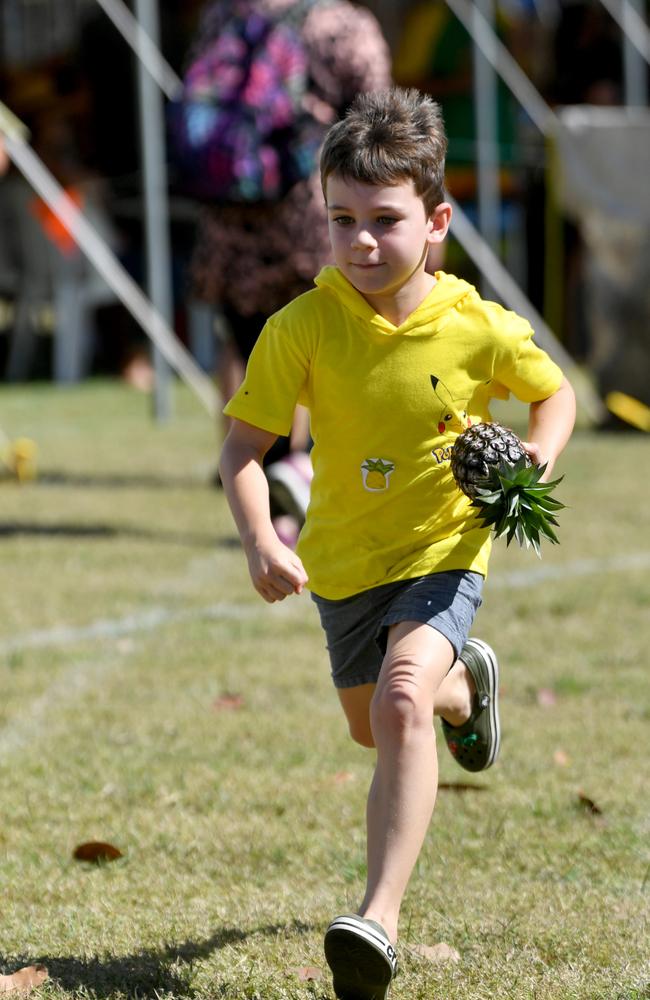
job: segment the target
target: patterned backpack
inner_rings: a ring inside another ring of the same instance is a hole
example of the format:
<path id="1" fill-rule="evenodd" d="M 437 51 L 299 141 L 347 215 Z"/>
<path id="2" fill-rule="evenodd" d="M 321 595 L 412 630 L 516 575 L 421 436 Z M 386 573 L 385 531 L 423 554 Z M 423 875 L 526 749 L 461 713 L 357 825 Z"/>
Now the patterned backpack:
<path id="1" fill-rule="evenodd" d="M 247 203 L 280 199 L 296 182 L 309 176 L 315 167 L 325 128 L 302 107 L 308 84 L 307 56 L 300 35 L 303 19 L 317 0 L 302 0 L 276 18 L 258 11 L 254 0 L 234 0 L 229 5 L 230 12 L 209 47 L 199 52 L 185 74 L 182 96 L 168 106 L 171 163 L 177 174 L 174 183 L 176 189 L 202 201 Z"/>

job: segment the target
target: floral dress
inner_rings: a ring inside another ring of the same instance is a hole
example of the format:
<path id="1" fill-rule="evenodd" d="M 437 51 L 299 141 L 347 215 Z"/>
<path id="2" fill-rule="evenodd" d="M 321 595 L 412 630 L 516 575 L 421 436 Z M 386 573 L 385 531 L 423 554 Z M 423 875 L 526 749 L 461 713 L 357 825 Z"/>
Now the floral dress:
<path id="1" fill-rule="evenodd" d="M 293 298 L 312 287 L 314 277 L 330 259 L 327 220 L 318 169 L 312 176 L 294 186 L 280 202 L 251 205 L 206 206 L 201 212 L 190 269 L 193 295 L 198 299 L 227 308 L 228 312 L 242 317 L 269 316 Z M 303 24 L 302 35 L 308 58 L 312 96 L 318 109 L 333 121 L 342 114 L 358 92 L 383 89 L 391 85 L 391 62 L 389 50 L 376 18 L 366 9 L 343 0 L 319 0 L 310 10 Z M 293 0 L 259 0 L 265 10 L 281 11 Z"/>

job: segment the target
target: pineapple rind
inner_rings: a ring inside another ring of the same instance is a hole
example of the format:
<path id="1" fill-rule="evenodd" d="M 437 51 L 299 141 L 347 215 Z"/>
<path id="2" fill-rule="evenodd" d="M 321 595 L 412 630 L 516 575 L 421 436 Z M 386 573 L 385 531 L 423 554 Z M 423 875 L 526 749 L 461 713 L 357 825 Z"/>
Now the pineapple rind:
<path id="1" fill-rule="evenodd" d="M 562 481 L 541 482 L 547 466 L 532 463 L 517 435 L 508 428 L 496 423 L 484 423 L 474 425 L 460 435 L 452 450 L 451 468 L 459 488 L 467 495 L 483 525 L 492 528 L 497 538 L 505 535 L 508 546 L 514 537 L 521 546 L 532 547 L 540 557 L 540 539 L 545 538 L 557 545 L 558 540 L 552 527 L 559 524 L 554 514 L 566 506 L 549 494 Z"/>

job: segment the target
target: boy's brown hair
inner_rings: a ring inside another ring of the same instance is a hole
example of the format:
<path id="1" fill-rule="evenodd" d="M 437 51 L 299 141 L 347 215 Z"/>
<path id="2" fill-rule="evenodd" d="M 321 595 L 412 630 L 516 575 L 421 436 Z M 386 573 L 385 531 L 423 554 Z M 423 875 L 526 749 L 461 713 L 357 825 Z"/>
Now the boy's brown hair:
<path id="1" fill-rule="evenodd" d="M 440 107 L 434 100 L 416 90 L 396 87 L 387 91 L 363 93 L 356 97 L 343 119 L 332 126 L 326 137 L 320 158 L 321 180 L 324 193 L 329 174 L 336 174 L 344 179 L 378 185 L 393 185 L 409 179 L 413 180 L 416 192 L 422 199 L 428 216 L 444 199 L 444 170 L 447 141 Z"/>

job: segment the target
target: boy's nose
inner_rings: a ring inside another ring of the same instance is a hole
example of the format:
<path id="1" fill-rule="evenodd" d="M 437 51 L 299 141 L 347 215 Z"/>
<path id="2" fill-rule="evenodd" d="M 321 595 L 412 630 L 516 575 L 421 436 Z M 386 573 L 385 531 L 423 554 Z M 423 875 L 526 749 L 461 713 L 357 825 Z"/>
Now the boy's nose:
<path id="1" fill-rule="evenodd" d="M 366 229 L 360 229 L 355 232 L 352 244 L 354 248 L 374 248 L 376 245 L 376 241 L 370 232 Z"/>

